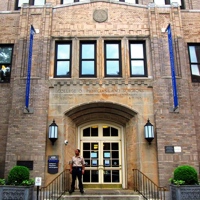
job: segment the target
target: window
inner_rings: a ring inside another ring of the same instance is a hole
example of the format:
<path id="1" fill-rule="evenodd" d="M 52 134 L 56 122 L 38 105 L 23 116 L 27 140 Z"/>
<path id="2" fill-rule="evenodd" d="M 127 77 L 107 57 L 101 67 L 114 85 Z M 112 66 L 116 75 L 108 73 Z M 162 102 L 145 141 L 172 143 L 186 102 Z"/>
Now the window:
<path id="1" fill-rule="evenodd" d="M 85 41 L 81 41 L 80 44 L 80 77 L 96 77 L 96 42 L 94 41 L 89 41 L 91 42 Z"/>
<path id="2" fill-rule="evenodd" d="M 105 41 L 104 52 L 105 50 L 105 77 L 120 77 L 122 76 L 121 67 L 121 43 L 118 41 Z"/>
<path id="3" fill-rule="evenodd" d="M 125 2 L 129 3 L 138 4 L 138 0 L 118 0 L 121 2 Z"/>
<path id="4" fill-rule="evenodd" d="M 192 82 L 200 82 L 200 44 L 190 44 L 188 45 L 189 53 L 190 65 L 192 80 Z"/>
<path id="5" fill-rule="evenodd" d="M 30 5 L 44 5 L 45 4 L 45 0 L 16 0 L 16 6 L 15 6 L 17 11 L 18 10 L 22 7 L 23 2 L 24 3 L 28 3 Z"/>
<path id="6" fill-rule="evenodd" d="M 171 5 L 173 3 L 178 3 L 179 4 L 181 9 L 184 9 L 184 0 L 154 0 L 155 4 L 158 5 Z"/>
<path id="7" fill-rule="evenodd" d="M 130 76 L 135 77 L 146 77 L 147 75 L 145 52 L 145 44 L 144 42 L 140 42 L 130 41 L 129 45 L 130 51 Z"/>
<path id="8" fill-rule="evenodd" d="M 57 78 L 67 77 L 71 77 L 71 42 L 64 42 L 66 43 L 60 42 L 56 42 L 55 60 L 55 64 L 54 77 Z"/>
<path id="9" fill-rule="evenodd" d="M 13 46 L 14 45 L 10 45 L 6 44 L 7 45 L 0 45 L 0 83 L 8 83 L 10 82 L 10 78 L 12 62 Z"/>
<path id="10" fill-rule="evenodd" d="M 61 0 L 61 4 L 65 4 L 77 2 L 84 1 L 86 0 Z"/>

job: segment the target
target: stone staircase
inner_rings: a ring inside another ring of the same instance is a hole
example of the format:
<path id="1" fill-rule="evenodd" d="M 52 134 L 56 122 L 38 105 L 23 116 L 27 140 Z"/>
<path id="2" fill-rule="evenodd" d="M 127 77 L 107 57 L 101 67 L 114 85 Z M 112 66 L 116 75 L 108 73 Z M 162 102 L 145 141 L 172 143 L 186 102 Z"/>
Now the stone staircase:
<path id="1" fill-rule="evenodd" d="M 85 189 L 84 192 L 85 190 L 84 194 L 81 194 L 77 189 L 74 193 L 70 194 L 68 192 L 61 196 L 63 197 L 59 198 L 62 200 L 100 200 L 143 200 L 143 197 L 136 192 L 132 191 L 134 190 L 118 189 Z"/>

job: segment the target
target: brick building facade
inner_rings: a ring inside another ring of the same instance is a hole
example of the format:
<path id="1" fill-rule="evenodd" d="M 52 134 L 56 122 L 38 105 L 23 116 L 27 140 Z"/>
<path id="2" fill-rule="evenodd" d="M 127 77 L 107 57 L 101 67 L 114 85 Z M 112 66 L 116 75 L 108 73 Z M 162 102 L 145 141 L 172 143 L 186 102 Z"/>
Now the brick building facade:
<path id="1" fill-rule="evenodd" d="M 88 187 L 94 184 L 109 187 L 133 188 L 132 169 L 138 169 L 161 186 L 166 186 L 174 168 L 182 164 L 189 164 L 193 166 L 199 171 L 200 151 L 200 105 L 199 101 L 200 87 L 200 69 L 199 65 L 200 47 L 200 6 L 198 0 L 177 0 L 177 4 L 159 0 L 107 1 L 84 1 L 76 2 L 53 0 L 40 1 L 0 0 L 0 67 L 1 71 L 0 84 L 0 108 L 1 112 L 0 125 L 0 178 L 6 177 L 9 170 L 20 161 L 33 161 L 32 177 L 41 176 L 45 185 L 66 168 L 70 168 L 68 164 L 75 148 L 79 147 L 86 160 L 86 175 L 83 183 Z M 165 30 L 170 23 L 172 29 L 176 79 L 179 107 L 174 112 L 170 59 L 167 34 Z M 25 110 L 26 87 L 30 29 L 31 24 L 36 31 L 33 42 L 29 106 L 30 110 Z M 154 127 L 155 137 L 150 146 L 144 137 L 144 126 L 149 118 Z M 48 157 L 55 154 L 59 157 L 58 173 L 54 174 L 48 173 Z M 48 138 L 48 129 L 54 118 L 58 128 L 58 138 L 53 146 Z M 172 153 L 165 151 L 169 147 L 175 147 L 176 151 Z M 63 144 L 68 139 L 68 145 Z"/>

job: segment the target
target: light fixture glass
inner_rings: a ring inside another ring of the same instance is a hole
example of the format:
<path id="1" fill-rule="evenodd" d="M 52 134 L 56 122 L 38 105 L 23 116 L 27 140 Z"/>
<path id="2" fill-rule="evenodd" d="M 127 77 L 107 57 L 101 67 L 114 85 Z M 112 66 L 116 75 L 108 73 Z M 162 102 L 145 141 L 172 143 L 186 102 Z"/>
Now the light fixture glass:
<path id="1" fill-rule="evenodd" d="M 49 139 L 51 140 L 52 144 L 53 146 L 54 144 L 54 143 L 58 138 L 58 127 L 56 123 L 55 124 L 55 120 L 53 120 L 53 122 L 49 127 Z"/>
<path id="2" fill-rule="evenodd" d="M 151 124 L 149 119 L 148 118 L 146 125 L 145 123 L 144 130 L 145 138 L 149 143 L 150 145 L 151 143 L 151 142 L 154 138 L 154 128 L 152 124 Z"/>

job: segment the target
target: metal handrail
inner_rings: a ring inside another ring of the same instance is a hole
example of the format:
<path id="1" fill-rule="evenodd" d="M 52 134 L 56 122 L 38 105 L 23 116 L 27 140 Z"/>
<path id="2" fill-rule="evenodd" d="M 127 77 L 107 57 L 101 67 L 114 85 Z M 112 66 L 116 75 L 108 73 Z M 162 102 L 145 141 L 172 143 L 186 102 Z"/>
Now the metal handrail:
<path id="1" fill-rule="evenodd" d="M 39 200 L 56 200 L 60 198 L 64 193 L 70 189 L 70 174 L 69 169 L 66 169 L 62 172 L 46 186 L 40 188 L 39 196 Z"/>
<path id="2" fill-rule="evenodd" d="M 134 191 L 136 191 L 141 194 L 144 198 L 145 199 L 150 200 L 165 200 L 165 194 L 166 188 L 164 187 L 160 187 L 157 185 L 150 179 L 144 174 L 139 170 L 137 169 L 133 169 L 133 175 L 134 187 Z"/>

